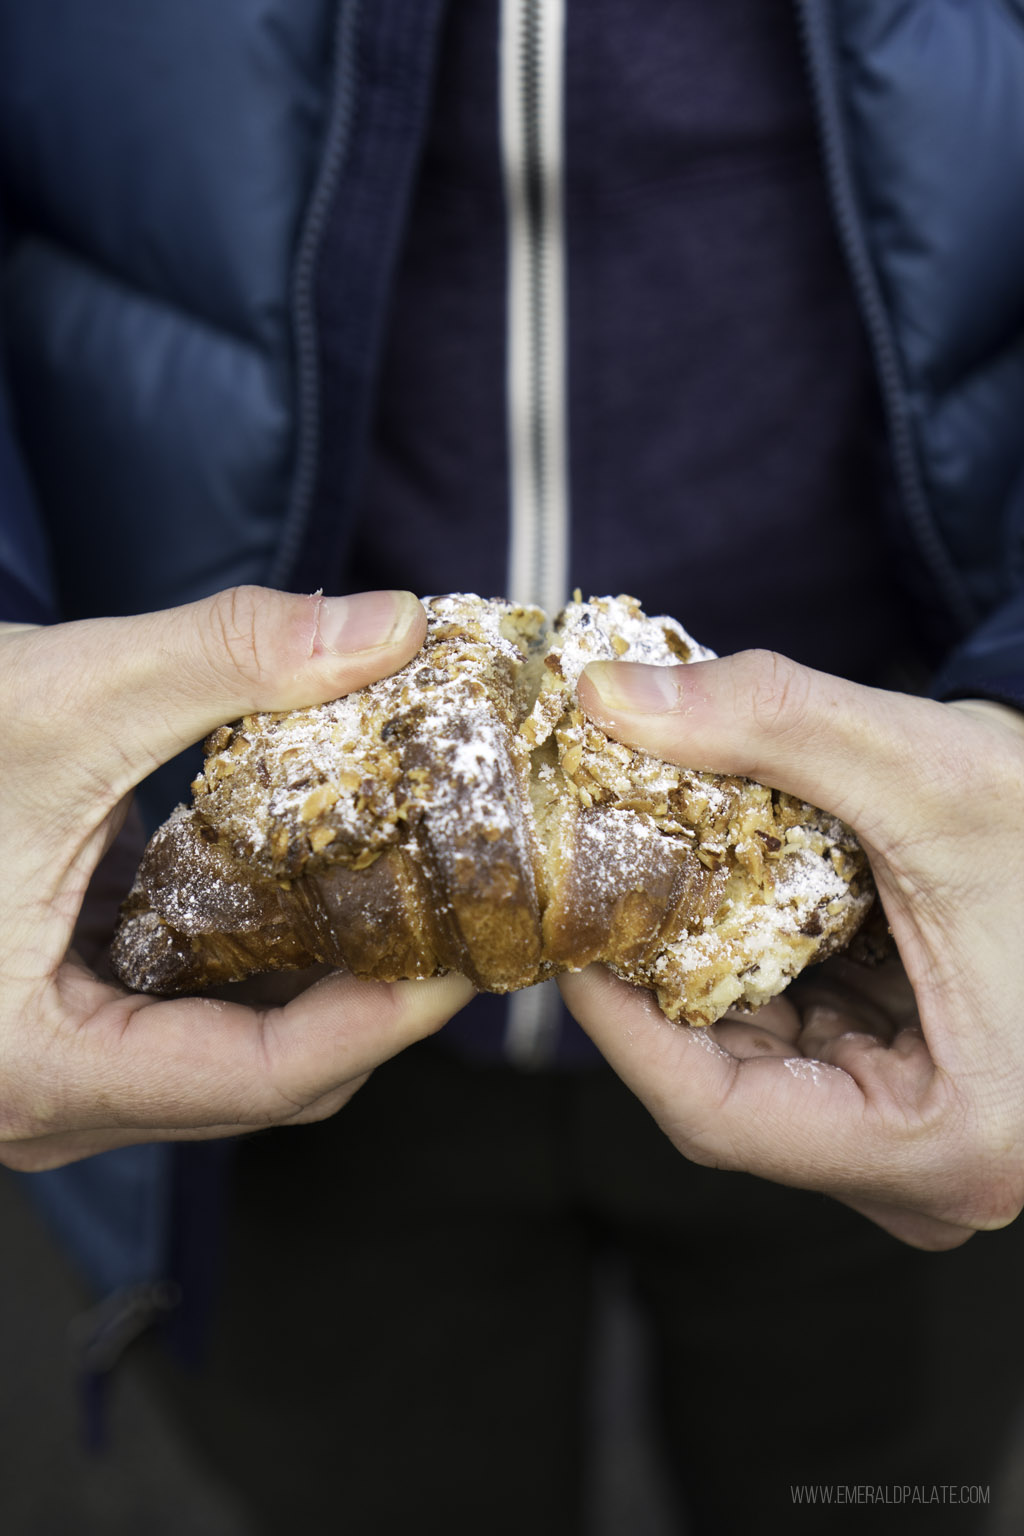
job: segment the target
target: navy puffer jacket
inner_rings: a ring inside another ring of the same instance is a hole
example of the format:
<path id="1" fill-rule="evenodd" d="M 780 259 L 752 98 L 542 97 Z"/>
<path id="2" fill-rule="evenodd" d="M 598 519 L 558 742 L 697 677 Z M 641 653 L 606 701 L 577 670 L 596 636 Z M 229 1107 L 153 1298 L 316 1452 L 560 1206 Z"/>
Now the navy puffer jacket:
<path id="1" fill-rule="evenodd" d="M 351 486 L 351 513 L 383 342 L 386 311 L 423 136 L 444 0 L 72 0 L 0 0 L 0 184 L 5 222 L 0 309 L 7 393 L 31 496 L 0 404 L 0 613 L 11 618 L 74 617 L 158 608 L 246 580 L 296 587 L 320 585 L 314 556 L 345 532 L 317 525 L 317 486 L 329 458 L 333 485 Z M 901 498 L 916 554 L 961 636 L 935 685 L 942 694 L 983 694 L 1024 705 L 1024 0 L 798 0 L 837 224 L 876 360 Z M 99 1286 L 159 1275 L 166 1258 L 167 1147 L 136 1149 L 36 1179 Z M 344 209 L 345 241 L 332 245 L 331 304 L 343 315 L 344 395 L 323 430 L 315 321 L 320 249 L 329 214 Z"/>

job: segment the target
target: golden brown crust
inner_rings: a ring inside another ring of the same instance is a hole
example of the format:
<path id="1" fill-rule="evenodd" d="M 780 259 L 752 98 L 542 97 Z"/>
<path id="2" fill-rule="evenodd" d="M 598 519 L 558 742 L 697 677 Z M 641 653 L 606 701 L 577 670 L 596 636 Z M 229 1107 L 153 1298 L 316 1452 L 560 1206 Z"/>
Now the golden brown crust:
<path id="1" fill-rule="evenodd" d="M 212 735 L 190 811 L 180 807 L 147 849 L 115 942 L 115 967 L 130 987 L 161 992 L 195 990 L 263 970 L 324 963 L 385 981 L 461 970 L 480 988 L 502 993 L 598 960 L 654 991 L 668 1016 L 707 1024 L 732 1005 L 758 1006 L 810 961 L 847 941 L 871 904 L 874 893 L 863 852 L 841 822 L 762 785 L 675 767 L 609 739 L 581 714 L 574 688 L 589 660 L 620 657 L 667 665 L 709 656 L 673 619 L 648 619 L 631 597 L 572 602 L 549 634 L 542 613 L 503 602 L 453 595 L 427 600 L 428 635 L 421 655 L 396 675 L 318 709 L 249 717 Z"/>

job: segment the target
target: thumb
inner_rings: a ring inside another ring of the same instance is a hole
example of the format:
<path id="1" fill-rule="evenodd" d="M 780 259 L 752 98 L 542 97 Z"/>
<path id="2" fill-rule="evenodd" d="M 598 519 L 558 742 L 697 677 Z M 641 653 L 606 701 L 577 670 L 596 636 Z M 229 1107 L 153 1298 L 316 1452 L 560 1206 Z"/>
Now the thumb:
<path id="1" fill-rule="evenodd" d="M 293 595 L 256 587 L 239 587 L 179 608 L 132 617 L 89 620 L 29 631 L 13 630 L 0 637 L 0 696 L 5 720 L 17 721 L 19 772 L 44 772 L 51 789 L 74 790 L 76 773 L 112 804 L 150 771 L 225 721 L 256 710 L 284 710 L 324 702 L 393 672 L 412 657 L 423 641 L 426 619 L 421 605 L 411 593 L 386 591 L 331 598 Z M 73 754 L 67 732 L 74 722 Z"/>
<path id="2" fill-rule="evenodd" d="M 951 738 L 956 717 L 947 705 L 863 686 L 809 669 L 773 652 L 751 651 L 724 658 L 667 668 L 615 662 L 590 664 L 580 682 L 579 697 L 586 712 L 610 735 L 685 767 L 750 777 L 788 792 L 842 818 L 877 846 L 885 846 L 906 830 L 908 805 L 925 812 L 929 796 L 943 804 L 960 766 Z"/>

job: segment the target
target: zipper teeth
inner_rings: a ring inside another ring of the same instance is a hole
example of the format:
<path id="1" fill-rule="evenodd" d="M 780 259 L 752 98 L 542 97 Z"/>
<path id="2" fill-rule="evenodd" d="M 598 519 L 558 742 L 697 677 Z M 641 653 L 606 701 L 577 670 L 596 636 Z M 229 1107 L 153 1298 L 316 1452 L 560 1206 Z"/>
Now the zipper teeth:
<path id="1" fill-rule="evenodd" d="M 502 142 L 508 224 L 508 418 L 510 481 L 509 597 L 556 611 L 564 604 L 567 582 L 568 507 L 565 382 L 565 319 L 561 120 L 564 0 L 502 0 Z"/>
<path id="2" fill-rule="evenodd" d="M 361 18 L 362 0 L 350 0 L 340 11 L 336 27 L 331 77 L 332 110 L 327 132 L 327 145 L 313 190 L 298 248 L 292 294 L 297 444 L 289 505 L 277 554 L 269 578 L 273 585 L 285 585 L 302 545 L 315 492 L 320 445 L 320 377 L 315 306 L 315 277 L 321 242 L 342 167 L 348 151 L 355 114 L 357 74 L 355 39 Z"/>
<path id="3" fill-rule="evenodd" d="M 564 41 L 564 0 L 501 0 L 501 141 L 508 229 L 507 400 L 509 475 L 509 516 L 508 597 L 523 603 L 534 603 L 553 615 L 563 607 L 567 593 L 569 515 L 565 346 L 566 325 L 562 183 L 562 109 Z M 551 1059 L 556 1049 L 561 1005 L 556 985 L 550 981 L 510 997 L 505 1037 L 506 1058 L 522 1068 L 538 1067 Z"/>
<path id="4" fill-rule="evenodd" d="M 879 291 L 877 276 L 864 238 L 851 179 L 844 126 L 841 122 L 831 36 L 832 17 L 830 7 L 810 0 L 796 0 L 821 130 L 824 162 L 840 236 L 872 346 L 888 423 L 893 459 L 907 517 L 924 558 L 952 614 L 966 630 L 978 617 L 936 526 L 923 485 L 906 401 L 903 373 L 889 318 Z"/>
<path id="5" fill-rule="evenodd" d="M 544 285 L 544 266 L 546 230 L 540 114 L 543 108 L 541 70 L 540 0 L 528 4 L 522 19 L 520 70 L 522 90 L 524 164 L 522 168 L 528 270 L 527 281 L 529 306 L 526 322 L 528 326 L 529 414 L 523 426 L 529 434 L 529 448 L 534 478 L 534 504 L 531 509 L 535 523 L 530 574 L 531 590 L 539 594 L 544 588 L 545 558 L 543 521 L 550 489 L 550 474 L 547 413 L 550 404 L 546 384 L 547 342 Z"/>

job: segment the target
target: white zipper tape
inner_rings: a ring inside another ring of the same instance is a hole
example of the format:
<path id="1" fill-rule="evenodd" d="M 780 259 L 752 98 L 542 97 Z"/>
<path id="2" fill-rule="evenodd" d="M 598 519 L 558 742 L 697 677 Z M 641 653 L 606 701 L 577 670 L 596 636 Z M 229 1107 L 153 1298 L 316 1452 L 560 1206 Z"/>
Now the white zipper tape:
<path id="1" fill-rule="evenodd" d="M 567 452 L 565 231 L 563 198 L 564 0 L 501 0 L 501 133 L 508 228 L 507 331 L 507 398 L 510 475 L 510 534 L 508 596 L 521 603 L 537 603 L 553 615 L 563 606 L 568 594 L 569 493 Z"/>
<path id="2" fill-rule="evenodd" d="M 569 500 L 566 338 L 567 324 L 564 199 L 563 195 L 565 0 L 502 0 L 500 44 L 500 125 L 507 217 L 507 398 L 510 481 L 508 596 L 519 603 L 536 603 L 552 616 L 564 606 L 568 593 Z M 523 1067 L 538 1067 L 550 1060 L 556 1047 L 561 996 L 552 981 L 511 996 L 505 1046 L 508 1059 Z"/>

